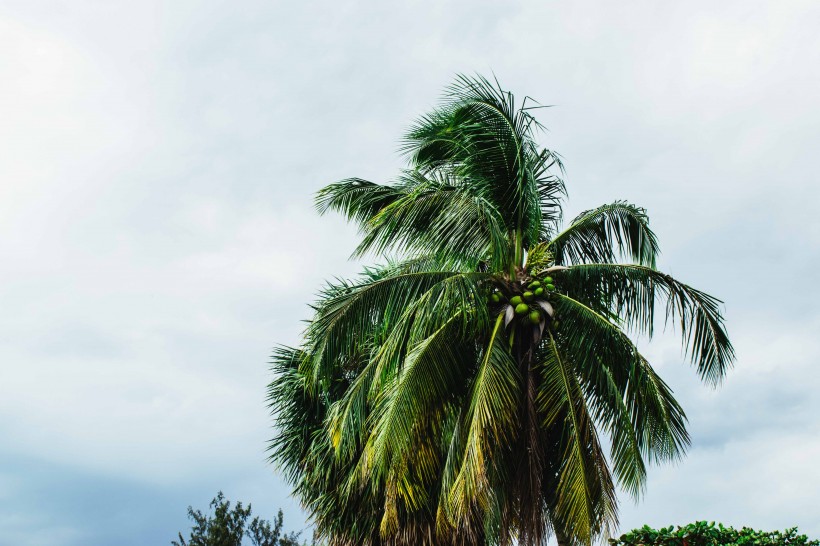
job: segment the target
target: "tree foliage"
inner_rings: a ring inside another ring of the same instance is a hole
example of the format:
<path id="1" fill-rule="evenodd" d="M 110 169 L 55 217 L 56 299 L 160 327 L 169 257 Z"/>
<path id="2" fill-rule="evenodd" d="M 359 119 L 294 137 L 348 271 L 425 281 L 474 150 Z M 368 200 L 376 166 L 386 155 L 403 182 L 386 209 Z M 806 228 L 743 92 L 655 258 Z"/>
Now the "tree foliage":
<path id="1" fill-rule="evenodd" d="M 713 522 L 699 521 L 688 525 L 655 529 L 645 526 L 609 540 L 610 546 L 820 546 L 820 540 L 809 540 L 807 536 L 798 534 L 797 528 L 788 529 L 784 531 L 764 532 L 745 527 L 739 530 Z"/>
<path id="2" fill-rule="evenodd" d="M 402 140 L 409 167 L 388 185 L 352 178 L 328 186 L 317 194 L 318 212 L 336 211 L 358 225 L 363 239 L 353 255 L 376 254 L 387 263 L 366 269 L 358 279 L 329 282 L 320 292 L 300 347 L 278 347 L 271 360 L 276 379 L 269 385 L 269 404 L 277 423 L 270 453 L 315 521 L 319 533 L 333 545 L 488 544 L 544 544 L 554 534 L 562 544 L 586 544 L 606 534 L 617 522 L 616 483 L 638 498 L 645 487 L 647 464 L 680 459 L 689 443 L 684 411 L 630 336 L 654 333 L 657 307 L 681 335 L 684 349 L 702 379 L 712 386 L 719 383 L 735 359 L 717 299 L 655 269 L 659 245 L 644 208 L 622 201 L 589 210 L 564 225 L 561 206 L 566 193 L 560 156 L 536 144 L 535 102 L 528 98 L 519 105 L 512 94 L 482 78 L 460 77 L 446 92 L 441 106 L 417 121 Z"/>
<path id="3" fill-rule="evenodd" d="M 225 499 L 221 490 L 210 504 L 213 514 L 205 514 L 188 506 L 188 516 L 193 523 L 189 538 L 185 539 L 181 533 L 177 533 L 179 540 L 171 542 L 172 546 L 241 546 L 245 536 L 253 546 L 302 546 L 298 541 L 300 532 L 285 533 L 283 529 L 283 514 L 280 509 L 272 522 L 255 516 L 248 524 L 252 511 L 251 505 L 244 507 L 240 501 L 232 508 L 231 502 Z"/>

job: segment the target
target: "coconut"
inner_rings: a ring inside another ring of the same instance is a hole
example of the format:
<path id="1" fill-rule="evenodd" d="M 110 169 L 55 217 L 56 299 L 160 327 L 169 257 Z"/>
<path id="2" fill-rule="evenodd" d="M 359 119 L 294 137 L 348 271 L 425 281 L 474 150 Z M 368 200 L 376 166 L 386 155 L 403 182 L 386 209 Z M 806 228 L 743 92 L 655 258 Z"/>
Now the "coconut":
<path id="1" fill-rule="evenodd" d="M 539 287 L 534 290 L 534 295 L 536 296 L 540 296 L 544 293 L 544 289 L 543 287 Z"/>
<path id="2" fill-rule="evenodd" d="M 523 299 L 519 296 L 515 296 L 510 299 L 510 304 L 513 304 L 511 305 L 516 306 L 522 303 Z"/>
<path id="3" fill-rule="evenodd" d="M 546 287 L 547 290 L 550 291 L 554 291 L 555 289 L 555 285 L 551 284 L 548 284 Z"/>
<path id="4" fill-rule="evenodd" d="M 527 286 L 531 289 L 535 289 L 541 286 L 541 284 L 538 280 L 534 280 Z"/>
<path id="5" fill-rule="evenodd" d="M 515 308 L 515 312 L 520 315 L 526 314 L 529 310 L 528 304 L 524 303 L 519 303 Z"/>
<path id="6" fill-rule="evenodd" d="M 553 282 L 553 278 L 550 276 L 548 276 L 543 279 L 543 280 L 545 283 L 550 284 Z"/>
<path id="7" fill-rule="evenodd" d="M 500 300 L 500 295 L 497 293 L 493 293 L 490 298 L 493 303 L 498 303 L 502 300 Z"/>
<path id="8" fill-rule="evenodd" d="M 541 318 L 541 314 L 538 310 L 534 310 L 529 313 L 529 319 L 533 324 L 537 324 L 540 322 Z"/>
<path id="9" fill-rule="evenodd" d="M 526 291 L 523 295 L 523 299 L 526 301 L 528 301 L 532 300 L 534 294 L 530 291 Z"/>

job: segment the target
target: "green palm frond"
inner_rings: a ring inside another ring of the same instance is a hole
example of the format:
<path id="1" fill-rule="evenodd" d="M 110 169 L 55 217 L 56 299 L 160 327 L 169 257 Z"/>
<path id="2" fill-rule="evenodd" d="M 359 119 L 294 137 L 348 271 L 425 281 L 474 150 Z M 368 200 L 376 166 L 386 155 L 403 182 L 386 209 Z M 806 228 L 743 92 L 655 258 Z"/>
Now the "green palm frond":
<path id="1" fill-rule="evenodd" d="M 583 212 L 571 222 L 569 226 L 551 240 L 550 247 L 554 255 L 556 264 L 566 265 L 584 263 L 610 263 L 618 261 L 619 257 L 624 257 L 636 263 L 654 268 L 659 249 L 657 238 L 649 227 L 648 218 L 644 209 L 622 201 L 617 202 Z"/>
<path id="2" fill-rule="evenodd" d="M 342 213 L 346 219 L 358 222 L 361 228 L 378 212 L 399 199 L 407 196 L 409 190 L 399 185 L 382 185 L 357 178 L 350 178 L 325 187 L 317 193 L 315 203 L 317 211 L 322 215 L 331 210 Z"/>
<path id="3" fill-rule="evenodd" d="M 645 266 L 614 264 L 581 264 L 561 272 L 561 281 L 574 298 L 597 310 L 602 309 L 622 319 L 624 323 L 636 330 L 651 336 L 653 329 L 655 304 L 657 299 L 665 299 L 665 313 L 667 321 L 671 320 L 680 327 L 684 349 L 693 360 L 699 374 L 703 380 L 713 385 L 719 384 L 732 364 L 734 357 L 734 351 L 724 327 L 720 300 L 676 280 L 671 276 Z"/>
<path id="4" fill-rule="evenodd" d="M 442 498 L 446 505 L 445 511 L 455 525 L 468 529 L 475 526 L 473 519 L 474 514 L 484 512 L 491 506 L 493 493 L 490 487 L 490 475 L 496 452 L 513 439 L 510 435 L 516 412 L 519 385 L 517 365 L 506 348 L 503 326 L 504 316 L 500 313 L 497 318 L 468 397 L 468 408 L 465 418 L 464 452 L 459 454 L 460 467 L 451 487 Z"/>
<path id="5" fill-rule="evenodd" d="M 371 275 L 358 283 L 341 283 L 326 290 L 323 298 L 316 306 L 316 316 L 310 323 L 305 335 L 310 347 L 311 358 L 304 363 L 315 385 L 319 385 L 331 375 L 333 367 L 342 365 L 347 361 L 360 358 L 363 350 L 375 343 L 399 321 L 409 307 L 431 289 L 441 282 L 454 277 L 465 278 L 482 277 L 481 273 L 461 273 L 451 270 L 424 270 L 424 266 L 437 266 L 436 260 L 429 259 L 413 261 L 390 267 L 384 275 Z M 471 284 L 473 292 L 480 290 L 476 285 Z M 451 286 L 458 283 L 450 283 L 445 286 Z"/>
<path id="6" fill-rule="evenodd" d="M 564 329 L 559 337 L 561 346 L 570 357 L 582 382 L 596 422 L 610 435 L 613 443 L 612 455 L 613 469 L 622 486 L 635 497 L 639 496 L 645 484 L 646 471 L 644 456 L 654 463 L 674 460 L 682 456 L 690 441 L 685 428 L 685 415 L 666 384 L 658 376 L 634 344 L 615 323 L 581 303 L 565 295 L 557 295 L 556 312 L 573 327 Z"/>
<path id="7" fill-rule="evenodd" d="M 526 107 L 518 107 L 512 94 L 504 91 L 484 78 L 460 76 L 446 92 L 442 106 L 432 114 L 421 118 L 405 137 L 403 149 L 409 156 L 412 164 L 422 171 L 442 170 L 453 173 L 474 185 L 480 185 L 488 190 L 510 233 L 519 233 L 525 247 L 537 242 L 546 223 L 555 222 L 560 218 L 560 197 L 565 194 L 563 180 L 552 173 L 552 167 L 561 167 L 558 155 L 546 150 L 539 150 L 533 139 L 533 131 L 539 126 Z"/>
<path id="8" fill-rule="evenodd" d="M 554 338 L 550 332 L 546 349 L 541 352 L 541 369 L 543 384 L 538 401 L 544 418 L 544 427 L 557 427 L 561 430 L 562 462 L 559 472 L 556 496 L 552 499 L 555 525 L 580 544 L 589 544 L 595 536 L 617 524 L 616 495 L 604 452 L 601 446 L 580 384 L 571 365 L 562 354 Z"/>
<path id="9" fill-rule="evenodd" d="M 329 405 L 344 392 L 344 378 L 337 377 L 333 388 L 314 396 L 308 386 L 309 380 L 300 369 L 302 362 L 310 357 L 305 352 L 289 348 L 277 348 L 273 354 L 272 365 L 275 377 L 269 388 L 268 401 L 276 416 L 275 435 L 270 444 L 271 459 L 295 485 L 294 493 L 301 499 L 315 523 L 321 536 L 328 538 L 330 543 L 341 545 L 366 544 L 378 545 L 372 539 L 379 520 L 369 514 L 376 514 L 384 503 L 384 489 L 379 487 L 352 490 L 339 487 L 355 464 L 355 457 L 337 457 L 323 428 Z"/>
<path id="10" fill-rule="evenodd" d="M 494 205 L 481 188 L 474 185 L 456 184 L 450 175 L 434 173 L 426 177 L 417 172 L 409 172 L 406 177 L 416 179 L 416 183 L 407 194 L 382 208 L 372 215 L 363 227 L 364 237 L 354 254 L 357 258 L 369 252 L 380 254 L 389 251 L 402 253 L 406 255 L 433 255 L 458 261 L 481 259 L 498 260 L 509 254 L 507 235 L 503 219 Z"/>
<path id="11" fill-rule="evenodd" d="M 423 424 L 435 407 L 439 407 L 458 394 L 463 387 L 459 382 L 475 364 L 474 348 L 469 341 L 463 338 L 460 326 L 460 317 L 454 316 L 428 337 L 410 347 L 401 370 L 395 377 L 380 393 L 372 427 L 373 463 L 377 472 L 385 472 L 394 457 L 407 458 L 407 451 L 415 448 L 411 445 L 417 435 L 415 429 Z M 436 468 L 427 467 L 420 470 L 430 478 Z"/>
<path id="12" fill-rule="evenodd" d="M 371 410 L 368 403 L 370 390 L 374 380 L 377 364 L 375 360 L 369 360 L 355 377 L 341 398 L 332 405 L 329 409 L 325 426 L 329 434 L 331 443 L 338 454 L 341 453 L 345 458 L 354 456 L 366 433 L 367 420 Z"/>
<path id="13" fill-rule="evenodd" d="M 299 372 L 299 367 L 310 356 L 296 348 L 280 347 L 275 349 L 271 359 L 271 368 L 276 379 L 269 384 L 267 398 L 269 407 L 276 409 L 275 420 L 276 435 L 269 445 L 270 458 L 290 480 L 296 480 L 300 475 L 301 464 L 308 455 L 310 447 L 310 431 L 312 422 L 314 428 L 319 428 L 323 415 L 314 398 L 310 396 L 306 388 L 304 378 Z"/>
<path id="14" fill-rule="evenodd" d="M 533 178 L 536 185 L 540 208 L 543 212 L 541 220 L 542 224 L 540 240 L 549 240 L 553 238 L 563 217 L 561 202 L 568 195 L 562 176 L 565 170 L 560 157 L 556 152 L 546 149 L 539 150 L 532 145 L 529 154 L 531 158 Z M 560 175 L 555 172 L 557 170 Z"/>
<path id="15" fill-rule="evenodd" d="M 468 335 L 487 327 L 489 323 L 489 314 L 485 303 L 487 289 L 483 284 L 491 279 L 487 274 L 478 272 L 452 275 L 431 286 L 411 304 L 404 311 L 389 330 L 378 350 L 372 357 L 377 364 L 375 381 L 371 390 L 376 394 L 395 374 L 400 373 L 407 356 L 408 349 L 421 342 L 451 320 L 459 329 L 460 335 Z"/>

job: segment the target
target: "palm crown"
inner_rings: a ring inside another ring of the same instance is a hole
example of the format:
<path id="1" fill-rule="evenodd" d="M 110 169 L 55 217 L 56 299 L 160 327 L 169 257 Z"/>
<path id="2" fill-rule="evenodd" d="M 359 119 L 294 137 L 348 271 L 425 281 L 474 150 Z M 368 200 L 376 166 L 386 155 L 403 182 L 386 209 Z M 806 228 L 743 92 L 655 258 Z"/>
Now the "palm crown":
<path id="1" fill-rule="evenodd" d="M 647 463 L 678 459 L 689 442 L 682 408 L 627 334 L 652 334 L 656 301 L 679 327 L 685 349 L 703 380 L 714 385 L 721 380 L 734 358 L 717 300 L 655 269 L 658 243 L 643 209 L 621 201 L 584 212 L 561 228 L 562 168 L 558 155 L 535 144 L 531 100 L 517 106 L 513 95 L 484 79 L 459 77 L 446 93 L 443 105 L 414 124 L 402 143 L 411 167 L 388 186 L 353 178 L 325 187 L 317 196 L 318 211 L 337 210 L 360 226 L 363 239 L 354 254 L 391 255 L 387 265 L 366 269 L 359 280 L 332 282 L 322 291 L 300 348 L 279 348 L 272 357 L 276 378 L 269 387 L 269 400 L 278 425 L 271 453 L 330 544 L 541 544 L 554 532 L 560 543 L 589 543 L 617 522 L 616 483 L 636 497 L 644 488 Z"/>

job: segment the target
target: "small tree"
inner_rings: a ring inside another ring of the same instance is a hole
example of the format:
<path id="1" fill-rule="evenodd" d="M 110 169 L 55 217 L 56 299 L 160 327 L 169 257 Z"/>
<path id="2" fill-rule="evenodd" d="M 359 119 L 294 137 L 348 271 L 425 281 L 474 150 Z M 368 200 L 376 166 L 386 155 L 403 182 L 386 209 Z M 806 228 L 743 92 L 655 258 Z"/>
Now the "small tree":
<path id="1" fill-rule="evenodd" d="M 280 508 L 272 523 L 257 516 L 247 524 L 252 512 L 250 503 L 245 509 L 240 501 L 231 509 L 231 501 L 226 501 L 221 490 L 209 505 L 213 510 L 213 516 L 205 514 L 188 506 L 188 516 L 194 523 L 188 541 L 178 532 L 179 541 L 171 541 L 172 546 L 242 546 L 243 537 L 247 536 L 253 546 L 299 546 L 299 532 L 283 533 L 283 514 Z"/>

